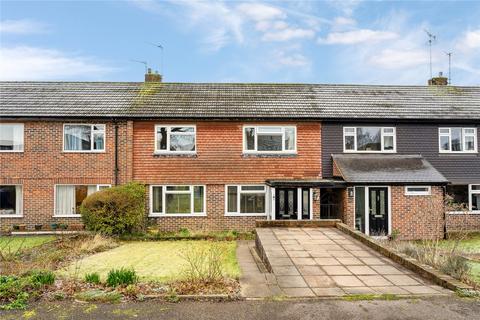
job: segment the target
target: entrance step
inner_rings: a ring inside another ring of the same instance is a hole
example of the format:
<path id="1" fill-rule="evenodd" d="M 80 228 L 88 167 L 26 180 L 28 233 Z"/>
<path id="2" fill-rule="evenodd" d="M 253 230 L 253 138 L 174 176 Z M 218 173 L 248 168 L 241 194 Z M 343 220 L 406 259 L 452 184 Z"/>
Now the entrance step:
<path id="1" fill-rule="evenodd" d="M 259 228 L 284 227 L 336 227 L 336 224 L 343 222 L 339 219 L 324 219 L 320 220 L 256 220 L 256 227 Z"/>

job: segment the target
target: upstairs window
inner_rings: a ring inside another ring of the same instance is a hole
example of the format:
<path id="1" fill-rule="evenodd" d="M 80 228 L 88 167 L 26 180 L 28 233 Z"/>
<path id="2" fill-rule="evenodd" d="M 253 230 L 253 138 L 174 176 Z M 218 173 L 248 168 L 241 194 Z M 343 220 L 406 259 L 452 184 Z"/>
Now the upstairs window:
<path id="1" fill-rule="evenodd" d="M 71 152 L 100 152 L 105 151 L 105 124 L 64 124 L 64 151 Z"/>
<path id="2" fill-rule="evenodd" d="M 439 153 L 472 153 L 477 152 L 477 128 L 439 128 Z"/>
<path id="3" fill-rule="evenodd" d="M 155 153 L 196 153 L 196 126 L 174 126 L 157 125 L 155 128 Z"/>
<path id="4" fill-rule="evenodd" d="M 394 127 L 344 127 L 343 134 L 344 132 L 344 152 L 395 152 L 396 148 L 396 135 Z"/>
<path id="5" fill-rule="evenodd" d="M 292 126 L 244 126 L 244 153 L 296 153 L 296 127 Z"/>
<path id="6" fill-rule="evenodd" d="M 0 152 L 23 152 L 24 146 L 24 125 L 15 123 L 0 123 Z"/>

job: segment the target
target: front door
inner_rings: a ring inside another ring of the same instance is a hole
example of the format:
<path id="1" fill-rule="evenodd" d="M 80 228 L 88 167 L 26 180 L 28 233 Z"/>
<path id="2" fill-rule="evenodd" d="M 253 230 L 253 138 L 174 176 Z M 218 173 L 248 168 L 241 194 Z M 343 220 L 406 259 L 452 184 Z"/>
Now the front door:
<path id="1" fill-rule="evenodd" d="M 276 220 L 290 220 L 298 218 L 297 193 L 297 188 L 277 188 L 276 191 L 275 208 L 276 206 Z"/>
<path id="2" fill-rule="evenodd" d="M 388 235 L 388 214 L 389 216 L 388 207 L 388 188 L 384 187 L 368 187 L 369 197 L 369 235 L 374 236 Z"/>

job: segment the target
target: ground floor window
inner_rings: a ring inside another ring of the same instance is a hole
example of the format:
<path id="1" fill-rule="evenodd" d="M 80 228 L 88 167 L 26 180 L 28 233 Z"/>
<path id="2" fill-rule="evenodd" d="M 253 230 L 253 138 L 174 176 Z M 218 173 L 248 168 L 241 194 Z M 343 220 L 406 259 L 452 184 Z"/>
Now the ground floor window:
<path id="1" fill-rule="evenodd" d="M 230 214 L 235 215 L 235 214 L 256 215 L 266 215 L 266 187 L 263 185 L 226 185 L 226 215 Z"/>
<path id="2" fill-rule="evenodd" d="M 178 215 L 182 216 L 189 215 L 204 215 L 206 212 L 205 186 L 201 185 L 188 186 L 182 185 L 161 185 L 152 185 L 150 191 L 150 215 Z"/>
<path id="3" fill-rule="evenodd" d="M 471 184 L 469 185 L 448 185 L 446 190 L 447 194 L 447 211 L 469 211 L 480 212 L 480 184 Z"/>
<path id="4" fill-rule="evenodd" d="M 0 217 L 5 216 L 21 216 L 23 212 L 23 189 L 21 185 L 0 185 Z"/>
<path id="5" fill-rule="evenodd" d="M 55 190 L 55 216 L 79 216 L 79 208 L 85 198 L 89 195 L 97 191 L 110 187 L 110 185 L 56 185 Z"/>
<path id="6" fill-rule="evenodd" d="M 406 186 L 405 189 L 405 195 L 412 196 L 430 195 L 431 193 L 431 187 L 429 186 Z"/>

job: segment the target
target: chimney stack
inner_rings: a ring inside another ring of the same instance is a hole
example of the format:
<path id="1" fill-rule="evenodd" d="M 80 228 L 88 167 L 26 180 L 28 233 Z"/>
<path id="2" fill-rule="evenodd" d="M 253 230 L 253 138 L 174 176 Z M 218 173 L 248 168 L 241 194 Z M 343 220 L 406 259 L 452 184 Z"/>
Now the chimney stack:
<path id="1" fill-rule="evenodd" d="M 145 81 L 146 83 L 153 82 L 162 82 L 162 77 L 157 71 L 153 72 L 152 72 L 151 68 L 148 68 L 147 72 L 145 75 Z"/>
<path id="2" fill-rule="evenodd" d="M 448 78 L 443 76 L 443 72 L 439 72 L 439 75 L 436 77 L 431 77 L 433 78 L 428 80 L 428 85 L 430 86 L 437 85 L 444 86 L 448 85 Z"/>

